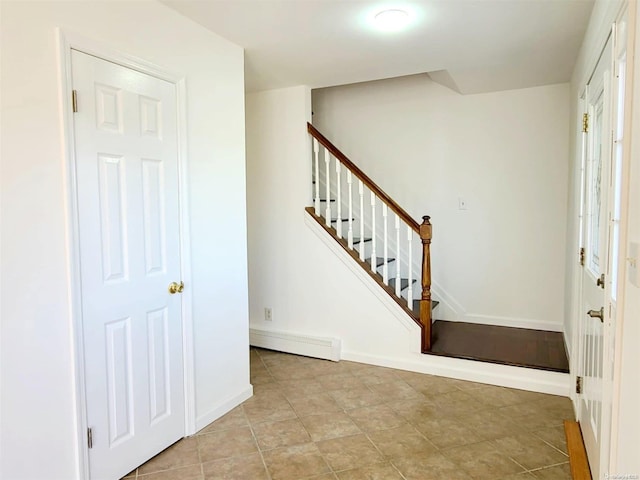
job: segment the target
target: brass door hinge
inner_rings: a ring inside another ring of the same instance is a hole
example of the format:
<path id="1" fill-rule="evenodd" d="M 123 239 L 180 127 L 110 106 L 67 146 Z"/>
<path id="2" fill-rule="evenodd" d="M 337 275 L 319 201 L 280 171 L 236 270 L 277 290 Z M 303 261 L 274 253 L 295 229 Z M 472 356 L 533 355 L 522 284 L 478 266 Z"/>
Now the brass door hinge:
<path id="1" fill-rule="evenodd" d="M 583 384 L 583 377 L 579 376 L 577 376 L 576 379 L 576 394 L 582 394 Z"/>
<path id="2" fill-rule="evenodd" d="M 589 117 L 588 113 L 584 113 L 583 116 L 583 120 L 582 131 L 583 133 L 587 133 L 588 132 L 589 124 Z"/>
<path id="3" fill-rule="evenodd" d="M 72 111 L 75 113 L 79 112 L 78 111 L 77 95 L 77 91 L 76 90 L 72 90 Z"/>
<path id="4" fill-rule="evenodd" d="M 88 447 L 90 450 L 93 446 L 93 439 L 92 428 L 88 428 L 87 431 L 87 435 Z"/>
<path id="5" fill-rule="evenodd" d="M 579 261 L 581 266 L 584 266 L 585 264 L 585 248 L 583 247 L 581 247 L 579 251 Z"/>

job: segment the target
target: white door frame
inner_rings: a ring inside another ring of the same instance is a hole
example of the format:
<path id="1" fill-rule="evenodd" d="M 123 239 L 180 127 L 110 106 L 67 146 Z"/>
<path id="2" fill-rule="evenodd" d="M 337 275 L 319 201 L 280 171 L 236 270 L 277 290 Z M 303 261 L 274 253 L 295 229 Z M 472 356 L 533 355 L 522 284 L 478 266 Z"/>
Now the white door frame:
<path id="1" fill-rule="evenodd" d="M 621 307 L 624 303 L 626 268 L 627 217 L 629 205 L 629 178 L 633 108 L 634 60 L 637 8 L 635 2 L 621 1 L 612 11 L 611 22 L 618 24 L 627 13 L 627 81 L 624 105 L 624 115 L 623 166 L 621 192 L 621 207 L 618 270 L 618 307 L 616 311 L 615 354 L 613 361 L 613 378 L 609 385 L 612 408 L 608 434 L 609 440 L 608 450 L 602 449 L 600 458 L 608 464 L 610 472 L 615 473 L 617 469 L 617 444 L 619 425 L 618 409 L 620 393 L 621 343 L 624 320 L 624 313 Z M 612 23 L 605 22 L 600 28 L 600 35 L 588 55 L 588 72 L 580 82 L 583 87 L 587 85 L 600 57 L 600 53 L 606 44 Z M 580 330 L 575 322 L 571 341 L 572 347 L 571 372 L 573 380 L 579 368 L 580 356 L 579 342 Z M 572 321 L 577 322 L 581 317 L 581 295 L 575 295 L 572 304 Z M 586 93 L 586 87 L 580 93 L 577 104 L 580 124 Z M 576 408 L 576 418 L 580 417 L 580 400 L 572 389 L 571 397 Z M 580 267 L 574 266 L 574 281 L 580 283 L 582 279 Z M 576 168 L 574 182 L 581 183 L 581 170 Z M 576 138 L 576 142 L 582 142 L 582 133 Z M 613 58 L 617 60 L 617 51 L 614 51 Z M 578 245 L 578 239 L 574 238 L 574 245 Z M 580 189 L 575 193 L 580 195 Z"/>
<path id="2" fill-rule="evenodd" d="M 183 345 L 185 417 L 185 435 L 191 435 L 196 431 L 195 384 L 192 307 L 190 234 L 188 218 L 187 147 L 186 81 L 185 77 L 166 70 L 158 66 L 65 30 L 57 29 L 60 98 L 63 129 L 64 179 L 66 199 L 67 247 L 69 278 L 69 304 L 71 319 L 75 389 L 75 399 L 77 440 L 76 453 L 78 480 L 90 479 L 89 454 L 87 446 L 87 421 L 85 373 L 84 368 L 85 362 L 83 344 L 83 324 L 81 303 L 79 230 L 74 125 L 72 105 L 71 49 L 76 50 L 172 83 L 176 86 L 179 193 L 181 277 L 186 286 L 181 298 Z"/>
<path id="3" fill-rule="evenodd" d="M 627 254 L 630 181 L 630 174 L 632 159 L 632 135 L 637 128 L 637 124 L 632 121 L 637 110 L 634 107 L 634 93 L 637 89 L 634 85 L 638 80 L 635 76 L 635 56 L 637 52 L 636 45 L 638 7 L 636 2 L 630 2 L 626 5 L 627 29 L 626 66 L 626 83 L 625 87 L 623 147 L 622 168 L 622 178 L 620 196 L 620 218 L 618 272 L 617 283 L 618 287 L 617 298 L 615 343 L 615 356 L 613 360 L 614 369 L 613 374 L 611 422 L 609 456 L 609 465 L 610 473 L 614 474 L 618 473 L 618 457 L 617 453 L 620 422 L 619 412 L 621 371 L 622 365 L 622 342 L 625 318 L 624 313 L 624 303 L 627 274 Z"/>

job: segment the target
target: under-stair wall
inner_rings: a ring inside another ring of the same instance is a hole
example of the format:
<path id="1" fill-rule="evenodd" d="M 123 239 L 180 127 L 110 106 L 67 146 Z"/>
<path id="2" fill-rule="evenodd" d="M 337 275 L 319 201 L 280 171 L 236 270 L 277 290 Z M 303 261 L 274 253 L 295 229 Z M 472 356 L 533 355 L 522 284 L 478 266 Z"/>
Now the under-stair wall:
<path id="1" fill-rule="evenodd" d="M 521 368 L 420 354 L 420 328 L 388 298 L 385 292 L 377 293 L 348 263 L 353 262 L 321 228 L 313 228 L 317 223 L 303 209 L 311 204 L 311 144 L 306 125 L 311 118 L 311 91 L 306 86 L 246 94 L 247 171 L 249 254 L 249 306 L 251 335 L 253 342 L 264 346 L 269 342 L 286 351 L 314 355 L 326 338 L 339 340 L 339 358 L 469 380 L 566 395 L 569 387 L 567 375 Z M 265 308 L 272 308 L 272 321 L 265 320 Z M 327 350 L 337 346 L 327 343 Z"/>

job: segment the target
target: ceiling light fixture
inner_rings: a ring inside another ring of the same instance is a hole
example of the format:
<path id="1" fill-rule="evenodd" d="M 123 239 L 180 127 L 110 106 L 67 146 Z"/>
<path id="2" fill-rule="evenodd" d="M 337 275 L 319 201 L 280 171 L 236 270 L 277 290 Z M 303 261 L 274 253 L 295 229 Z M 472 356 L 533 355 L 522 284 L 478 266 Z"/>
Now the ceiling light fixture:
<path id="1" fill-rule="evenodd" d="M 376 27 L 380 30 L 390 32 L 398 31 L 404 29 L 409 23 L 411 19 L 408 11 L 396 8 L 390 9 L 383 10 L 375 14 L 373 19 Z"/>

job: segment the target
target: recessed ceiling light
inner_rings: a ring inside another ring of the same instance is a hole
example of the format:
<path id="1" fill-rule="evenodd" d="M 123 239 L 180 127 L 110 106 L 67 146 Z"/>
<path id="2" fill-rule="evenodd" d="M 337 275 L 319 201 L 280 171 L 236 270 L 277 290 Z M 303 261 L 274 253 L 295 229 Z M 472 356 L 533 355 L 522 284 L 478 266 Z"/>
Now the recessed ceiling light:
<path id="1" fill-rule="evenodd" d="M 407 26 L 411 19 L 408 11 L 395 8 L 397 9 L 389 9 L 383 10 L 374 15 L 374 24 L 379 30 L 392 32 L 401 30 Z"/>

